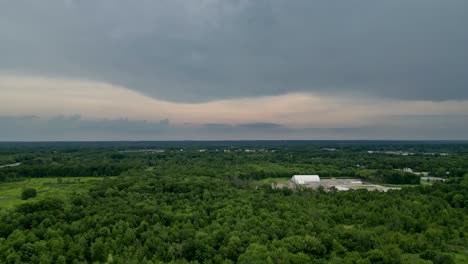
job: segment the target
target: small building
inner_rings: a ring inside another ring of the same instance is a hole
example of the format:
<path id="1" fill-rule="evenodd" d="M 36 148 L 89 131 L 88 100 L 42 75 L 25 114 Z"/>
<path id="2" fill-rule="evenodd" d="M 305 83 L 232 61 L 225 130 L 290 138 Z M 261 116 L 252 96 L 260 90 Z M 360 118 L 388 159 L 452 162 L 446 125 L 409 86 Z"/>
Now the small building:
<path id="1" fill-rule="evenodd" d="M 320 179 L 319 175 L 294 175 L 291 180 L 295 183 L 298 184 L 302 185 L 307 184 L 320 184 Z"/>

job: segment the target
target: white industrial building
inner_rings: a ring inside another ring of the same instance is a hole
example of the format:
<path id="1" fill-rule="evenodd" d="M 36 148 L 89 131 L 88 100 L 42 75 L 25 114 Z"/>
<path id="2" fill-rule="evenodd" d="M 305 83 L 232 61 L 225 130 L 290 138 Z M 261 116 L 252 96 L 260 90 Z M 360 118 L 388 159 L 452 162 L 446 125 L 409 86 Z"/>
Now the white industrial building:
<path id="1" fill-rule="evenodd" d="M 295 183 L 298 184 L 302 185 L 307 184 L 320 184 L 320 179 L 319 175 L 294 175 L 291 180 Z"/>

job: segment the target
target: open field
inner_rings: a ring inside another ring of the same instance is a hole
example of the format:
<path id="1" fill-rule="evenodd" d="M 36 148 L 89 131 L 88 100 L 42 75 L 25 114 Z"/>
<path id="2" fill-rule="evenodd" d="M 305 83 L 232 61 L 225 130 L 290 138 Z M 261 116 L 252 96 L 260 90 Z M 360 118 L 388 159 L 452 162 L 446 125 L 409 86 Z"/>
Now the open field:
<path id="1" fill-rule="evenodd" d="M 47 197 L 62 197 L 66 198 L 67 195 L 76 192 L 87 192 L 92 185 L 97 181 L 102 181 L 105 177 L 66 177 L 62 178 L 35 178 L 27 179 L 22 181 L 2 183 L 0 185 L 0 209 L 9 209 L 26 202 L 36 200 Z M 21 200 L 21 192 L 27 188 L 35 188 L 37 191 L 37 197 L 26 200 Z"/>
<path id="2" fill-rule="evenodd" d="M 455 263 L 460 263 L 460 264 L 464 263 L 468 263 L 468 249 L 467 251 L 466 249 L 462 251 L 455 254 Z"/>
<path id="3" fill-rule="evenodd" d="M 355 178 L 323 178 L 320 180 L 320 184 L 310 184 L 312 185 L 304 184 L 303 187 L 316 188 L 321 185 L 326 190 L 331 190 L 333 187 L 339 191 L 355 190 L 362 189 L 366 189 L 370 191 L 381 191 L 385 192 L 391 190 L 400 190 L 403 185 L 391 185 L 393 186 L 375 184 L 361 179 Z M 281 188 L 286 187 L 292 189 L 296 189 L 297 185 L 288 179 L 283 178 L 276 180 L 273 178 L 269 178 L 263 183 L 274 183 L 273 188 Z M 413 186 L 418 186 L 416 185 L 410 185 Z M 408 185 L 404 187 L 411 186 Z"/>
<path id="4" fill-rule="evenodd" d="M 399 190 L 401 186 L 396 185 L 392 187 L 375 184 L 361 179 L 355 178 L 340 179 L 336 178 L 332 178 L 330 179 L 322 179 L 320 185 L 326 188 L 330 188 L 334 187 L 341 191 L 344 191 L 352 189 L 366 189 L 370 191 L 383 191 L 385 192 L 389 190 Z"/>

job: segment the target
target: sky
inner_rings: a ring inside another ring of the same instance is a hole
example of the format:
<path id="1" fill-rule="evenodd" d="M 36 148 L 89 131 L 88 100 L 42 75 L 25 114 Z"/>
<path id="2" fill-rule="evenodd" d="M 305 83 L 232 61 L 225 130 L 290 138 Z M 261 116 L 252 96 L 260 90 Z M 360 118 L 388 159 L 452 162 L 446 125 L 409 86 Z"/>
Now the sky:
<path id="1" fill-rule="evenodd" d="M 19 0 L 0 0 L 0 141 L 113 140 L 153 140 L 344 139 L 468 140 L 468 2 L 464 0 L 346 0 L 289 0 L 63 0 L 37 1 Z"/>

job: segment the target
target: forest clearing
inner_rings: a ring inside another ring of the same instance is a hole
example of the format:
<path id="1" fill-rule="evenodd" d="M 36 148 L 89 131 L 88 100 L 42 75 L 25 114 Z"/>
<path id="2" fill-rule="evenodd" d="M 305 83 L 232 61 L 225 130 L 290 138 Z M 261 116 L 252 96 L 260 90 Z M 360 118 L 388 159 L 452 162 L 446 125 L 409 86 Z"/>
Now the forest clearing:
<path id="1" fill-rule="evenodd" d="M 21 204 L 32 201 L 50 197 L 65 199 L 72 194 L 84 193 L 88 192 L 90 187 L 94 185 L 95 182 L 104 180 L 106 178 L 100 177 L 64 177 L 62 178 L 31 178 L 19 181 L 11 182 L 6 182 L 0 183 L 0 209 L 10 209 Z M 21 192 L 27 188 L 33 188 L 37 190 L 37 198 L 26 200 L 21 200 Z"/>

